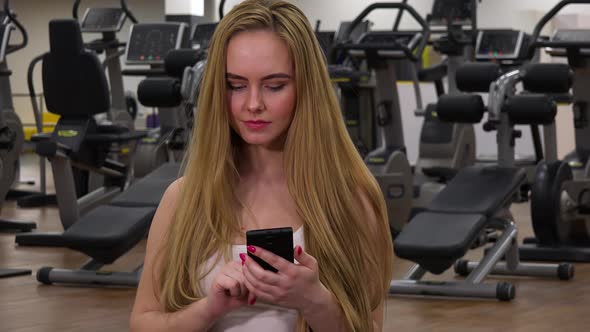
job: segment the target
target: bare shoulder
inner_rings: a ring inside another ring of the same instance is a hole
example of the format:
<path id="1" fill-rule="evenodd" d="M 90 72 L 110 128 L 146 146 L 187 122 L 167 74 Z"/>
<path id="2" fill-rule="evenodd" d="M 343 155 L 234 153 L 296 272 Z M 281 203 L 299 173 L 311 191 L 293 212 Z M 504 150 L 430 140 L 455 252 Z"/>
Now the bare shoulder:
<path id="1" fill-rule="evenodd" d="M 372 204 L 366 191 L 361 188 L 357 188 L 358 207 L 356 208 L 360 208 L 365 217 L 367 221 L 373 224 L 377 223 L 376 219 L 376 215 L 374 205 Z"/>
<path id="2" fill-rule="evenodd" d="M 168 227 L 172 221 L 172 217 L 175 210 L 178 204 L 180 193 L 184 180 L 183 176 L 170 184 L 163 195 L 153 220 L 152 229 L 164 230 L 168 228 Z"/>

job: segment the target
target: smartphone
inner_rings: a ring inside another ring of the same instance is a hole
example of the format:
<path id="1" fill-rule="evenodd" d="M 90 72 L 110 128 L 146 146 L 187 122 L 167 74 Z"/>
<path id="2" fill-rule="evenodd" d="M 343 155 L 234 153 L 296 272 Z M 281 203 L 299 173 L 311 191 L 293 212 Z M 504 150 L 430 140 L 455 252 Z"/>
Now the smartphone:
<path id="1" fill-rule="evenodd" d="M 293 229 L 290 227 L 285 227 L 283 228 L 261 229 L 248 231 L 246 234 L 247 245 L 256 246 L 267 250 L 281 257 L 290 262 L 294 262 L 293 233 Z M 256 261 L 259 265 L 265 269 L 276 273 L 277 269 L 258 257 L 255 256 L 248 252 L 249 256 Z"/>

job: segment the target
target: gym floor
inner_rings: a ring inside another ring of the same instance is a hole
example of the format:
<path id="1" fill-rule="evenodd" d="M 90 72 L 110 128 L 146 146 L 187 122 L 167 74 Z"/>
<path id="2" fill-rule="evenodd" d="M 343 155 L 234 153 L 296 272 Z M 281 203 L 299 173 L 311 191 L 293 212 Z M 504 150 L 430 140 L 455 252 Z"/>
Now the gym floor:
<path id="1" fill-rule="evenodd" d="M 384 331 L 556 331 L 584 331 L 590 324 L 588 311 L 590 299 L 590 264 L 576 264 L 575 278 L 569 282 L 550 279 L 518 278 L 501 278 L 513 282 L 517 289 L 515 300 L 509 303 L 485 300 L 466 300 L 399 297 L 389 298 L 386 303 Z M 128 319 L 135 295 L 134 289 L 87 288 L 40 285 L 32 275 L 0 280 L 0 331 L 22 332 L 29 331 L 128 331 Z M 44 266 L 75 268 L 86 262 L 87 257 L 74 251 L 58 248 L 39 248 L 15 247 L 13 234 L 0 233 L 0 267 L 39 269 Z M 39 231 L 62 231 L 57 208 L 26 209 L 16 208 L 15 202 L 5 202 L 2 211 L 2 218 L 37 221 Z M 108 268 L 112 270 L 129 270 L 141 263 L 145 249 L 145 241 Z M 514 205 L 512 211 L 519 227 L 519 239 L 532 235 L 528 203 Z M 26 155 L 23 159 L 22 179 L 38 179 L 37 157 Z M 411 265 L 408 261 L 395 260 L 395 278 L 402 278 Z M 440 276 L 426 276 L 436 280 L 449 280 L 455 277 L 451 270 Z M 481 255 L 481 249 L 468 254 L 470 259 L 478 259 Z M 49 173 L 48 190 L 53 192 L 53 183 Z"/>

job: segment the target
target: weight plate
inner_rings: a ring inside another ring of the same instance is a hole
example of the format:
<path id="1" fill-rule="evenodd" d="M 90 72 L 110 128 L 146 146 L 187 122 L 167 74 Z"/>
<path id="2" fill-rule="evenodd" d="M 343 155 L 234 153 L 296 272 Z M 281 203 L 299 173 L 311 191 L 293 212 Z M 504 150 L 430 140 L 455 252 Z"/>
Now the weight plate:
<path id="1" fill-rule="evenodd" d="M 571 231 L 571 224 L 567 221 L 562 219 L 561 208 L 562 186 L 564 182 L 572 179 L 572 172 L 570 167 L 565 163 L 560 161 L 549 163 L 542 161 L 536 166 L 535 177 L 531 190 L 531 214 L 533 229 L 536 237 L 539 243 L 545 245 L 552 245 L 565 242 Z"/>

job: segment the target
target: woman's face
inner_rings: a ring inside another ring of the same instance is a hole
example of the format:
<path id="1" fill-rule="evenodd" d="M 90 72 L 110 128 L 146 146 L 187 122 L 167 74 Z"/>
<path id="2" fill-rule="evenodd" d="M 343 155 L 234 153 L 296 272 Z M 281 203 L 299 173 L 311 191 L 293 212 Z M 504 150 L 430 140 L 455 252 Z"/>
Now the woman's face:
<path id="1" fill-rule="evenodd" d="M 273 32 L 265 30 L 239 32 L 229 40 L 227 52 L 226 76 L 231 126 L 247 144 L 262 146 L 275 149 L 282 149 L 284 138 L 293 118 L 296 99 L 296 91 L 293 60 L 286 43 Z"/>

